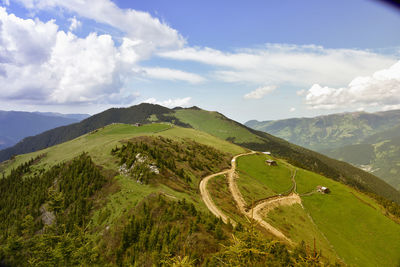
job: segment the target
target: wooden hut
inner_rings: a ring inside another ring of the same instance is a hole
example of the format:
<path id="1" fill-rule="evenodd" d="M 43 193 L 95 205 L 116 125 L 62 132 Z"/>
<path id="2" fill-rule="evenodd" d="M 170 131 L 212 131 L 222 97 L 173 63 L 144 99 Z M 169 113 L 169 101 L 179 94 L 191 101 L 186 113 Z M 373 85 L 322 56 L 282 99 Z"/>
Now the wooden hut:
<path id="1" fill-rule="evenodd" d="M 273 160 L 269 159 L 265 161 L 267 162 L 266 163 L 270 166 L 277 166 L 277 162 Z"/>

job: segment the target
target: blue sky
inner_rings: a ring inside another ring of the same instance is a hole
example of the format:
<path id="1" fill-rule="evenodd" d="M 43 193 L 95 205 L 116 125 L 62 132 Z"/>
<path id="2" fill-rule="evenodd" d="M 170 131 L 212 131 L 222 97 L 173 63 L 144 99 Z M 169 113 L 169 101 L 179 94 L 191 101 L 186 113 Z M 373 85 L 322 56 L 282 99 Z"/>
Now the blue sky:
<path id="1" fill-rule="evenodd" d="M 400 11 L 373 0 L 335 1 L 260 1 L 180 1 L 150 0 L 146 1 L 98 0 L 87 1 L 35 0 L 2 1 L 0 13 L 0 110 L 15 110 L 96 113 L 113 106 L 129 106 L 143 102 L 158 103 L 169 107 L 195 105 L 208 110 L 216 110 L 241 122 L 252 119 L 265 120 L 309 116 L 357 110 L 376 111 L 400 108 Z"/>

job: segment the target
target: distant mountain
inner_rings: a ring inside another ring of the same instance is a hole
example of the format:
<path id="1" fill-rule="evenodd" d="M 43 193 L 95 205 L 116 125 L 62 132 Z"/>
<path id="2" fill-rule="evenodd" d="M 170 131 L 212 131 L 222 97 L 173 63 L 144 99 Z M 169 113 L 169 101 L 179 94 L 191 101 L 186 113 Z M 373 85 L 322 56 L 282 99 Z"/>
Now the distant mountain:
<path id="1" fill-rule="evenodd" d="M 71 140 L 85 134 L 113 123 L 139 123 L 168 122 L 180 126 L 196 129 L 247 148 L 259 151 L 269 151 L 295 165 L 324 175 L 330 178 L 355 187 L 361 190 L 374 193 L 396 201 L 400 203 L 400 193 L 380 179 L 349 164 L 328 158 L 320 154 L 298 146 L 263 132 L 253 130 L 216 112 L 205 111 L 196 107 L 185 109 L 170 109 L 157 105 L 143 103 L 139 105 L 126 108 L 113 108 L 88 118 L 78 123 L 60 127 L 50 130 L 36 136 L 26 138 L 14 146 L 0 152 L 0 161 L 8 160 L 12 155 L 22 154 L 35 151 Z"/>
<path id="2" fill-rule="evenodd" d="M 60 117 L 73 119 L 79 121 L 83 120 L 91 116 L 92 115 L 86 114 L 64 114 L 56 112 L 33 112 L 33 113 L 41 115 L 51 116 L 56 117 Z"/>
<path id="3" fill-rule="evenodd" d="M 329 149 L 338 148 L 343 146 L 362 143 L 366 138 L 378 133 L 389 130 L 392 128 L 400 125 L 400 110 L 381 112 L 374 113 L 358 112 L 335 114 L 324 116 L 320 116 L 312 118 L 296 118 L 272 121 L 262 121 L 252 120 L 245 123 L 245 125 L 254 129 L 266 132 L 284 139 L 290 142 L 318 151 L 325 149 Z"/>
<path id="4" fill-rule="evenodd" d="M 80 114 L 77 116 L 70 114 L 73 116 L 61 114 L 57 115 L 54 113 L 53 115 L 35 112 L 5 111 L 0 111 L 0 150 L 14 145 L 26 137 L 36 135 L 47 130 L 77 122 L 79 121 Z"/>
<path id="5" fill-rule="evenodd" d="M 282 120 L 261 122 L 257 121 L 249 121 L 245 124 L 254 129 L 261 130 L 277 136 L 294 143 L 317 151 L 337 159 L 345 161 L 372 173 L 383 179 L 396 188 L 400 190 L 400 110 L 393 110 L 384 112 L 370 113 L 360 112 L 337 114 L 312 118 L 298 118 Z"/>
<path id="6" fill-rule="evenodd" d="M 321 151 L 325 154 L 331 157 L 351 163 L 354 165 L 372 173 L 377 176 L 380 177 L 400 191 L 400 126 L 398 126 L 378 134 L 376 134 L 365 139 L 362 144 L 353 145 L 349 145 L 329 150 Z"/>

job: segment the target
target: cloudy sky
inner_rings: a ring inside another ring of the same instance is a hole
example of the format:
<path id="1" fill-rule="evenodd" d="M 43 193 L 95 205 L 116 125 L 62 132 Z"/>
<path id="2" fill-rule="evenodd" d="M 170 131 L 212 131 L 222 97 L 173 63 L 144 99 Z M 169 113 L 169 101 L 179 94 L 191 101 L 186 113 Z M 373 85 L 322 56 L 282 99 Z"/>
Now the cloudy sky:
<path id="1" fill-rule="evenodd" d="M 111 107 L 129 106 L 143 102 L 156 103 L 170 107 L 196 105 L 207 110 L 216 110 L 242 122 L 252 119 L 264 120 L 317 115 L 356 110 L 374 111 L 400 109 L 400 11 L 374 0 L 298 1 L 283 0 L 225 1 L 150 0 L 142 1 L 102 0 L 0 0 L 0 110 L 52 111 L 68 113 L 96 113 Z"/>

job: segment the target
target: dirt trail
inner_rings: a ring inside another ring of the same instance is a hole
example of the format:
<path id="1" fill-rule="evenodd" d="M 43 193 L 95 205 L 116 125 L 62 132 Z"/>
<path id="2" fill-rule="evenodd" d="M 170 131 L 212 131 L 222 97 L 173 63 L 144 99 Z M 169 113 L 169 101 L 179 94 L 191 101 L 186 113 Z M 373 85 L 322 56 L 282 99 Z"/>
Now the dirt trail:
<path id="1" fill-rule="evenodd" d="M 235 175 L 236 163 L 236 159 L 241 156 L 257 153 L 253 151 L 254 152 L 239 155 L 235 156 L 232 160 L 232 166 L 228 173 L 228 179 L 229 187 L 234 199 L 235 200 L 240 211 L 246 216 L 251 219 L 252 218 L 258 223 L 265 229 L 270 232 L 274 235 L 281 239 L 286 241 L 289 243 L 293 243 L 290 239 L 286 237 L 283 233 L 265 221 L 260 214 L 264 214 L 273 209 L 279 206 L 284 205 L 292 205 L 296 203 L 301 203 L 300 197 L 295 193 L 291 193 L 286 196 L 277 196 L 274 198 L 270 198 L 264 201 L 262 201 L 251 210 L 247 211 L 246 209 L 247 205 L 239 189 L 235 180 L 237 176 Z M 291 177 L 294 182 L 294 189 L 296 186 L 294 179 L 295 174 Z"/>
<path id="2" fill-rule="evenodd" d="M 289 206 L 293 205 L 297 203 L 301 205 L 301 199 L 299 195 L 295 193 L 292 193 L 287 196 L 283 196 L 269 199 L 259 204 L 253 208 L 253 217 L 259 224 L 279 238 L 280 238 L 290 243 L 294 243 L 290 239 L 286 237 L 283 233 L 265 221 L 260 214 L 266 216 L 268 212 L 279 206 Z"/>
<path id="3" fill-rule="evenodd" d="M 214 174 L 210 175 L 202 179 L 199 186 L 200 190 L 201 196 L 208 209 L 217 217 L 221 218 L 222 219 L 224 223 L 228 223 L 228 218 L 230 219 L 229 220 L 233 226 L 236 226 L 236 222 L 235 222 L 221 211 L 219 210 L 213 201 L 207 189 L 207 184 L 210 179 L 217 176 L 221 175 L 225 175 L 229 170 L 227 170 Z"/>
<path id="4" fill-rule="evenodd" d="M 219 175 L 228 175 L 228 177 L 233 177 L 234 171 L 235 173 L 236 163 L 236 158 L 240 156 L 252 154 L 256 153 L 255 152 L 251 152 L 249 153 L 245 153 L 234 156 L 231 161 L 231 169 L 219 172 L 208 176 L 204 178 L 200 181 L 199 187 L 201 196 L 207 207 L 216 217 L 220 217 L 226 224 L 228 222 L 228 218 L 231 223 L 234 227 L 237 223 L 234 221 L 217 208 L 217 207 L 213 201 L 207 189 L 207 184 L 210 179 Z M 231 183 L 229 183 L 229 187 L 231 187 Z M 243 203 L 245 203 L 244 201 L 243 199 Z"/>
<path id="5" fill-rule="evenodd" d="M 251 152 L 237 155 L 232 158 L 231 163 L 231 169 L 207 176 L 200 183 L 200 192 L 203 200 L 210 211 L 216 216 L 221 218 L 226 224 L 229 220 L 234 226 L 236 223 L 217 208 L 210 195 L 206 187 L 209 179 L 219 175 L 227 175 L 229 188 L 238 208 L 243 215 L 250 219 L 252 218 L 265 229 L 277 237 L 291 244 L 294 243 L 280 231 L 265 221 L 260 214 L 266 215 L 270 211 L 278 206 L 287 205 L 292 205 L 297 203 L 301 204 L 301 199 L 299 195 L 295 193 L 296 185 L 294 178 L 296 171 L 292 177 L 294 185 L 293 188 L 293 192 L 288 195 L 272 197 L 258 203 L 253 209 L 247 210 L 247 205 L 236 183 L 237 176 L 235 172 L 236 168 L 236 161 L 238 157 L 258 153 L 254 151 Z"/>

